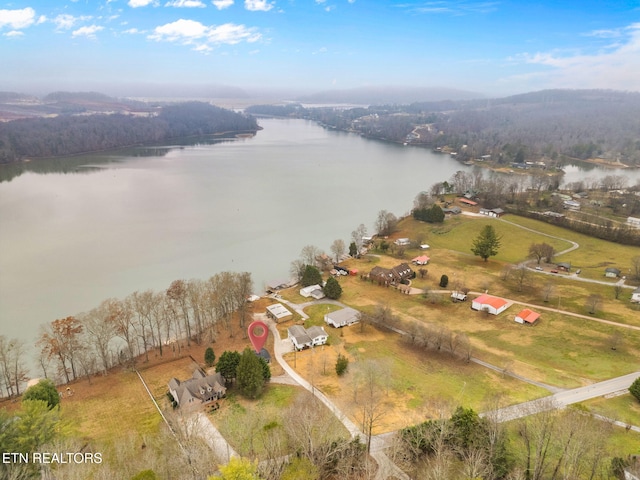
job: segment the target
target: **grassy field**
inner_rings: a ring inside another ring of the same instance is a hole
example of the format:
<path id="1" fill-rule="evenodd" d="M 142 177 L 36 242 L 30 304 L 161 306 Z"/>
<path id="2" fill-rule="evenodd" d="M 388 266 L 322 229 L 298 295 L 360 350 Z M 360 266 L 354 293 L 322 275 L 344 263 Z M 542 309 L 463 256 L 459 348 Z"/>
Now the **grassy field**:
<path id="1" fill-rule="evenodd" d="M 603 274 L 606 267 L 614 267 L 620 269 L 623 275 L 629 275 L 629 270 L 632 258 L 640 255 L 640 248 L 634 246 L 622 245 L 595 238 L 532 219 L 510 215 L 505 217 L 508 221 L 552 235 L 572 240 L 579 244 L 580 248 L 558 258 L 558 261 L 571 263 L 573 269 L 581 269 L 581 277 L 607 281 Z"/>
<path id="2" fill-rule="evenodd" d="M 448 354 L 422 351 L 405 344 L 397 334 L 382 332 L 370 326 L 363 327 L 359 324 L 340 329 L 325 327 L 330 336 L 329 345 L 284 356 L 299 373 L 327 395 L 358 425 L 359 419 L 359 386 L 362 364 L 373 361 L 380 373 L 385 392 L 382 404 L 385 414 L 373 431 L 380 433 L 393 430 L 437 416 L 444 403 L 449 409 L 459 405 L 471 406 L 480 411 L 487 408 L 498 396 L 508 403 L 517 403 L 547 395 L 547 391 L 515 380 L 472 363 L 467 363 Z M 343 377 L 338 377 L 333 369 L 339 352 L 350 359 L 349 373 Z M 321 324 L 326 306 L 317 305 L 304 310 L 310 315 L 309 324 Z"/>

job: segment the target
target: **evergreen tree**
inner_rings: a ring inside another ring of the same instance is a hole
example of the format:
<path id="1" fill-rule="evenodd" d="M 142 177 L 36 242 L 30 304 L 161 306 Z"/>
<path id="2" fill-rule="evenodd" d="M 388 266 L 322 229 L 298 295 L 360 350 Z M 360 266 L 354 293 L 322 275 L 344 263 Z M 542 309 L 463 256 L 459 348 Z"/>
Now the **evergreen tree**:
<path id="1" fill-rule="evenodd" d="M 237 369 L 240 361 L 240 356 L 239 352 L 235 351 L 224 351 L 219 359 L 215 370 L 220 373 L 227 383 L 231 382 L 236 376 Z"/>
<path id="2" fill-rule="evenodd" d="M 271 377 L 270 365 L 269 364 L 264 358 L 260 357 L 258 357 L 260 361 L 262 366 L 263 378 L 265 382 L 266 382 L 270 381 Z"/>
<path id="3" fill-rule="evenodd" d="M 329 277 L 323 290 L 327 298 L 336 300 L 340 297 L 342 293 L 342 289 L 338 281 L 334 277 Z"/>
<path id="4" fill-rule="evenodd" d="M 205 363 L 207 367 L 211 367 L 214 365 L 215 361 L 215 355 L 214 350 L 210 347 L 208 347 L 205 351 L 204 357 Z"/>
<path id="5" fill-rule="evenodd" d="M 237 369 L 237 383 L 242 394 L 249 398 L 254 399 L 260 396 L 263 390 L 265 382 L 265 372 L 263 364 L 264 360 L 259 357 L 252 349 L 247 347 L 242 354 Z"/>
<path id="6" fill-rule="evenodd" d="M 631 385 L 629 388 L 629 392 L 639 401 L 640 401 L 640 377 L 638 377 Z"/>
<path id="7" fill-rule="evenodd" d="M 357 256 L 358 252 L 358 250 L 357 246 L 355 242 L 351 242 L 349 246 L 349 255 L 353 257 Z"/>
<path id="8" fill-rule="evenodd" d="M 440 287 L 445 288 L 447 287 L 448 283 L 449 280 L 447 275 L 443 274 L 441 277 L 440 281 L 439 283 Z"/>
<path id="9" fill-rule="evenodd" d="M 445 215 L 442 209 L 438 204 L 435 204 L 431 207 L 430 212 L 430 222 L 433 223 L 441 223 L 445 220 Z"/>
<path id="10" fill-rule="evenodd" d="M 318 284 L 318 285 L 322 284 L 322 277 L 319 269 L 314 266 L 310 265 L 306 265 L 304 271 L 301 281 L 301 285 L 304 287 Z"/>
<path id="11" fill-rule="evenodd" d="M 345 373 L 348 368 L 349 361 L 347 357 L 343 356 L 342 354 L 338 354 L 338 355 L 335 367 L 336 372 L 338 376 L 341 376 Z"/>
<path id="12" fill-rule="evenodd" d="M 497 255 L 499 247 L 501 246 L 501 236 L 497 235 L 494 229 L 491 225 L 486 225 L 477 237 L 473 240 L 473 246 L 471 250 L 474 255 L 479 256 L 486 262 L 489 257 Z"/>
<path id="13" fill-rule="evenodd" d="M 22 397 L 22 401 L 35 400 L 41 400 L 46 402 L 49 409 L 52 409 L 58 405 L 60 401 L 60 396 L 53 382 L 49 379 L 45 379 L 40 381 L 36 384 L 28 388 Z"/>

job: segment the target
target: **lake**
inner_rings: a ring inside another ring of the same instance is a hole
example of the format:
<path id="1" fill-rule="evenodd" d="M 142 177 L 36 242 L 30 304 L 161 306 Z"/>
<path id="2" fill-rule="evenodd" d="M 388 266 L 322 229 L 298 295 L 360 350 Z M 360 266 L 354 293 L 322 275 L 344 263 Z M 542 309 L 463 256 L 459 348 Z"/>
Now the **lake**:
<path id="1" fill-rule="evenodd" d="M 352 231 L 363 222 L 371 234 L 378 211 L 385 209 L 399 215 L 409 212 L 416 194 L 436 182 L 447 180 L 458 170 L 472 170 L 447 156 L 434 154 L 427 149 L 408 147 L 366 139 L 354 134 L 327 130 L 310 121 L 261 119 L 262 130 L 254 137 L 185 146 L 142 148 L 32 165 L 9 181 L 0 182 L 0 334 L 35 341 L 40 325 L 93 308 L 109 297 L 122 298 L 136 290 L 164 290 L 175 279 L 207 278 L 224 270 L 252 272 L 256 292 L 261 292 L 269 279 L 288 278 L 291 261 L 297 259 L 303 246 L 311 244 L 329 252 L 331 243 L 340 237 L 348 245 Z M 566 181 L 576 181 L 583 173 L 579 169 L 569 172 Z M 588 177 L 619 172 L 599 169 L 589 171 Z M 637 170 L 630 173 L 640 178 Z"/>

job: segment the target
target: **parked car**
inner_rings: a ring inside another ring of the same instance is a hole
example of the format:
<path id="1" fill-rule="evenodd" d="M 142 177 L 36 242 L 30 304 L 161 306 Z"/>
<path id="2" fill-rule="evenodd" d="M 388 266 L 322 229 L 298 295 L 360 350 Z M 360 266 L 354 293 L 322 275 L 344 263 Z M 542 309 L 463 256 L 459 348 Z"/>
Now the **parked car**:
<path id="1" fill-rule="evenodd" d="M 551 273 L 557 274 L 558 272 L 559 274 L 558 270 L 551 270 Z"/>
<path id="2" fill-rule="evenodd" d="M 538 266 L 537 267 L 536 265 L 535 270 L 542 271 L 543 269 L 542 267 Z"/>

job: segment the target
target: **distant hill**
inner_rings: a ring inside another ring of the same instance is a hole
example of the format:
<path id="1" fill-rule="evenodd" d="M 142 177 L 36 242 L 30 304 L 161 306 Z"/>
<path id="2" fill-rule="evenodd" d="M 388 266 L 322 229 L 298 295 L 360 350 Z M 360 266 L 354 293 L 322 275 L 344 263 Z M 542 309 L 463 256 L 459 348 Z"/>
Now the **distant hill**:
<path id="1" fill-rule="evenodd" d="M 481 93 L 442 87 L 398 87 L 382 86 L 380 87 L 363 87 L 350 89 L 325 91 L 299 97 L 295 100 L 305 103 L 337 103 L 371 105 L 394 104 L 407 104 L 418 102 L 453 100 L 455 101 L 476 99 L 485 97 Z"/>

